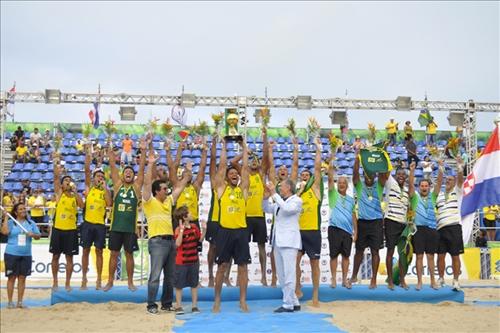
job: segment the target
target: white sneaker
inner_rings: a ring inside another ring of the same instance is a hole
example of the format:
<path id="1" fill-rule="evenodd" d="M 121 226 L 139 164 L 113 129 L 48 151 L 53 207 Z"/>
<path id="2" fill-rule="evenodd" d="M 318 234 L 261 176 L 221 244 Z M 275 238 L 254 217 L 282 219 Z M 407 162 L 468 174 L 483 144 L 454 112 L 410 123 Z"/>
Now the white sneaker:
<path id="1" fill-rule="evenodd" d="M 439 278 L 438 281 L 437 280 L 439 286 L 441 287 L 445 287 L 446 285 L 444 278 Z"/>
<path id="2" fill-rule="evenodd" d="M 461 288 L 459 284 L 458 280 L 453 280 L 452 286 L 452 290 L 455 291 L 461 291 Z"/>

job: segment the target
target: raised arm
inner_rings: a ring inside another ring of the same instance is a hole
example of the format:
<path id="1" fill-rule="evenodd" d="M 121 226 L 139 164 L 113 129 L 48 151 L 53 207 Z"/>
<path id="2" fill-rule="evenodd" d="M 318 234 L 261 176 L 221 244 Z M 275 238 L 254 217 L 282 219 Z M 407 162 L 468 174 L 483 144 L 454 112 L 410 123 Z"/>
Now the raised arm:
<path id="1" fill-rule="evenodd" d="M 464 181 L 464 176 L 463 172 L 464 170 L 463 161 L 461 157 L 459 155 L 456 159 L 457 163 L 457 184 L 456 186 L 461 189 L 463 187 Z"/>
<path id="2" fill-rule="evenodd" d="M 285 202 L 280 195 L 276 193 L 274 183 L 267 183 L 266 186 L 267 190 L 271 195 L 276 205 L 278 205 L 280 210 L 280 214 L 289 215 L 297 214 L 301 212 L 302 208 L 302 200 L 297 197 L 291 199 Z"/>
<path id="3" fill-rule="evenodd" d="M 323 180 L 322 181 L 321 166 L 321 142 L 319 137 L 317 137 L 315 141 L 316 149 L 316 153 L 314 167 L 314 174 L 315 178 L 314 180 L 313 189 L 316 193 L 317 197 L 321 199 L 319 195 L 320 193 L 320 184 Z"/>
<path id="4" fill-rule="evenodd" d="M 179 196 L 188 184 L 192 176 L 192 162 L 190 162 L 186 164 L 185 172 L 184 170 L 183 176 L 180 180 L 174 187 L 172 193 L 173 203 L 175 204 Z"/>
<path id="5" fill-rule="evenodd" d="M 293 152 L 292 163 L 291 174 L 291 178 L 293 181 L 297 181 L 298 175 L 298 167 L 299 163 L 298 162 L 299 148 L 298 141 L 296 137 L 295 137 L 292 139 L 294 147 Z"/>
<path id="6" fill-rule="evenodd" d="M 248 149 L 245 138 L 242 142 L 243 152 L 243 162 L 241 172 L 241 180 L 240 184 L 245 200 L 246 200 L 248 196 L 249 182 L 249 177 L 250 171 L 249 173 L 248 156 Z"/>
<path id="7" fill-rule="evenodd" d="M 91 160 L 90 143 L 89 145 L 88 143 L 84 145 L 85 155 L 84 173 L 85 175 L 85 186 L 88 188 L 90 188 L 91 184 L 91 170 L 90 168 Z"/>
<path id="8" fill-rule="evenodd" d="M 170 148 L 172 143 L 170 139 L 167 138 L 165 141 L 165 146 L 167 165 L 168 170 L 169 180 L 172 185 L 175 185 L 177 182 L 177 169 L 176 169 L 174 161 L 172 160 Z"/>
<path id="9" fill-rule="evenodd" d="M 144 202 L 148 201 L 151 198 L 152 194 L 153 169 L 150 166 L 155 164 L 157 159 L 156 158 L 153 151 L 150 150 L 148 156 L 148 164 L 149 166 L 144 177 L 144 180 L 142 192 L 142 197 Z M 144 156 L 146 152 L 144 151 Z"/>
<path id="10" fill-rule="evenodd" d="M 412 162 L 409 167 L 410 171 L 408 182 L 409 182 L 409 188 L 408 193 L 410 198 L 413 197 L 413 196 L 415 192 L 415 169 L 416 165 L 415 162 Z"/>
<path id="11" fill-rule="evenodd" d="M 226 143 L 224 138 L 222 141 L 222 148 L 219 161 L 219 165 L 217 171 L 214 181 L 215 188 L 217 192 L 218 197 L 219 199 L 222 195 L 225 187 L 225 177 L 227 169 L 227 156 Z"/>
<path id="12" fill-rule="evenodd" d="M 268 152 L 267 156 L 269 168 L 268 166 L 268 176 L 270 181 L 275 184 L 277 183 L 277 174 L 274 163 L 273 154 L 273 148 L 275 144 L 276 143 L 272 142 L 268 145 Z"/>
<path id="13" fill-rule="evenodd" d="M 211 150 L 210 162 L 209 167 L 210 183 L 212 190 L 215 188 L 215 181 L 217 169 L 216 164 L 216 156 L 217 136 L 215 135 L 212 137 Z"/>
<path id="14" fill-rule="evenodd" d="M 80 194 L 75 190 L 74 195 L 75 193 L 76 202 L 78 207 L 82 209 L 83 209 L 85 205 L 83 200 Z"/>
<path id="15" fill-rule="evenodd" d="M 356 185 L 360 180 L 359 168 L 360 164 L 360 159 L 359 150 L 356 150 L 355 155 L 355 159 L 353 167 L 353 184 Z"/>
<path id="16" fill-rule="evenodd" d="M 336 152 L 332 151 L 329 163 L 328 172 L 328 189 L 330 190 L 335 188 L 335 183 L 334 178 L 335 170 L 334 163 L 335 157 L 335 153 Z"/>
<path id="17" fill-rule="evenodd" d="M 437 196 L 439 193 L 442 185 L 444 172 L 444 164 L 443 160 L 439 160 L 438 163 L 438 173 L 436 183 L 433 190 L 433 193 Z"/>
<path id="18" fill-rule="evenodd" d="M 205 170 L 207 162 L 207 154 L 208 148 L 206 143 L 206 139 L 204 137 L 202 147 L 202 152 L 201 159 L 197 176 L 196 180 L 193 183 L 194 188 L 198 194 L 203 184 L 205 176 Z"/>
<path id="19" fill-rule="evenodd" d="M 267 155 L 270 153 L 269 148 L 268 150 L 269 144 L 267 134 L 267 128 L 263 127 L 265 128 L 262 128 L 263 138 L 263 145 L 262 150 L 263 154 L 262 158 L 260 174 L 263 182 L 264 180 L 265 182 L 265 176 L 268 172 L 269 166 L 269 159 Z M 272 156 L 272 152 L 271 150 L 271 154 Z"/>
<path id="20" fill-rule="evenodd" d="M 54 184 L 54 191 L 57 196 L 59 196 L 61 191 L 60 173 L 60 169 L 59 164 L 60 160 L 59 156 L 55 155 L 53 159 L 53 164 Z"/>
<path id="21" fill-rule="evenodd" d="M 111 144 L 109 144 L 108 147 L 108 151 L 109 163 L 111 178 L 113 182 L 113 186 L 115 190 L 118 189 L 121 184 L 118 168 L 117 169 L 115 155 L 112 148 Z"/>
<path id="22" fill-rule="evenodd" d="M 241 174 L 241 170 L 242 168 L 239 162 L 241 161 L 243 157 L 243 153 L 242 153 L 233 157 L 230 161 L 231 166 L 235 168 L 238 172 L 240 174 Z"/>
<path id="23" fill-rule="evenodd" d="M 136 180 L 135 179 L 134 185 L 137 193 L 141 193 L 140 192 L 143 186 L 144 180 L 144 174 L 146 158 L 147 150 L 147 146 L 146 138 L 142 137 L 140 141 L 141 156 L 140 157 L 139 168 Z M 152 169 L 151 167 L 147 169 Z"/>

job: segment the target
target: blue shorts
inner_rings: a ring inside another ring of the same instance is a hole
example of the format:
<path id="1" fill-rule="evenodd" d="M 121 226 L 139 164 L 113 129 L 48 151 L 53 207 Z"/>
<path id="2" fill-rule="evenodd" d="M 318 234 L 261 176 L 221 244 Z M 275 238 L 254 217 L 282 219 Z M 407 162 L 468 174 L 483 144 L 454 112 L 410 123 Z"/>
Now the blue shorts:
<path id="1" fill-rule="evenodd" d="M 106 234 L 106 226 L 103 224 L 95 224 L 84 221 L 82 224 L 80 230 L 81 237 L 80 238 L 80 245 L 84 248 L 89 248 L 93 245 L 98 249 L 104 249 L 106 241 L 105 242 Z"/>
<path id="2" fill-rule="evenodd" d="M 32 261 L 32 256 L 23 256 L 11 255 L 4 252 L 5 269 L 5 273 L 6 277 L 13 276 L 27 276 L 31 275 Z"/>

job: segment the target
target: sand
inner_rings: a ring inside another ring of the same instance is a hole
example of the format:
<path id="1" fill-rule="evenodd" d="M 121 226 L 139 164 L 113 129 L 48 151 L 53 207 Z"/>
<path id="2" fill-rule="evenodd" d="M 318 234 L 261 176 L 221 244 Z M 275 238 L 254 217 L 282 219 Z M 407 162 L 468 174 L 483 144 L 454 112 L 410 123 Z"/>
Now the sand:
<path id="1" fill-rule="evenodd" d="M 321 303 L 319 310 L 308 306 L 303 310 L 333 314 L 332 323 L 341 329 L 351 332 L 477 332 L 500 332 L 500 312 L 498 307 L 485 307 L 447 302 L 434 305 L 422 303 L 372 302 L 338 301 L 340 302 Z M 75 303 L 25 309 L 1 310 L 0 332 L 4 333 L 13 332 L 143 332 L 171 332 L 176 320 L 173 313 L 163 313 L 154 316 L 145 312 L 145 304 L 121 303 L 112 302 L 103 304 Z M 468 288 L 464 289 L 466 304 L 476 300 L 491 301 L 500 301 L 500 288 Z M 27 289 L 25 299 L 41 299 L 50 297 L 50 289 Z M 6 301 L 6 290 L 1 288 L 0 293 L 2 302 Z"/>

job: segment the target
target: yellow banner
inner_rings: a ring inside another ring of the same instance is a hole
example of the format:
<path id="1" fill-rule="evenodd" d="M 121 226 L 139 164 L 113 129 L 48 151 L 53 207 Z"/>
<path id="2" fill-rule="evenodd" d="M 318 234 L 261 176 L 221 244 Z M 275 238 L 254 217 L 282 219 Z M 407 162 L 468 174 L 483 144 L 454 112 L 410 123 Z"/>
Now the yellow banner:
<path id="1" fill-rule="evenodd" d="M 470 280 L 479 280 L 480 278 L 481 267 L 480 254 L 480 248 L 466 248 L 462 257 L 462 262 L 466 269 L 467 273 L 467 278 Z"/>
<path id="2" fill-rule="evenodd" d="M 493 278 L 500 279 L 500 248 L 490 248 L 489 251 L 490 251 L 491 273 L 491 277 Z"/>

